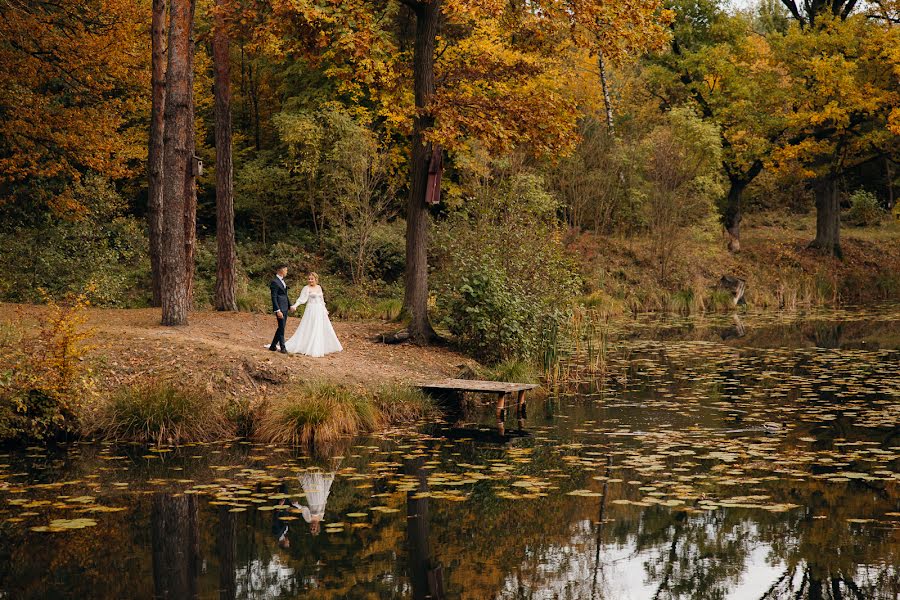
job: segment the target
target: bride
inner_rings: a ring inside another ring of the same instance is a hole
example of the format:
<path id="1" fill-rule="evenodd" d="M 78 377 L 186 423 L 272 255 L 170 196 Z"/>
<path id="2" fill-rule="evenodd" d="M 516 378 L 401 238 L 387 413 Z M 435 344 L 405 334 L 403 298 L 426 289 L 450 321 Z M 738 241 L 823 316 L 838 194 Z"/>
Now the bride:
<path id="1" fill-rule="evenodd" d="M 306 308 L 302 317 L 299 327 L 286 344 L 287 353 L 302 354 L 314 357 L 321 357 L 327 354 L 338 352 L 343 350 L 330 321 L 324 301 L 322 287 L 318 284 L 319 276 L 313 272 L 308 275 L 308 284 L 302 290 L 300 296 L 290 310 L 295 310 L 301 304 L 306 304 Z"/>

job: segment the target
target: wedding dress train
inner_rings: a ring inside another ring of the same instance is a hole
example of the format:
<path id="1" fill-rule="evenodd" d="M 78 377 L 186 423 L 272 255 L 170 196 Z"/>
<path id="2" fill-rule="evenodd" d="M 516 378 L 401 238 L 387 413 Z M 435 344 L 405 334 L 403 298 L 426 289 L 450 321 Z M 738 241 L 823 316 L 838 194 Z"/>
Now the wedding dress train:
<path id="1" fill-rule="evenodd" d="M 342 346 L 336 335 L 328 315 L 321 287 L 312 288 L 305 286 L 302 290 L 300 296 L 291 308 L 295 308 L 301 304 L 307 304 L 298 329 L 286 343 L 287 353 L 302 354 L 313 357 L 321 357 L 331 353 L 343 351 Z"/>

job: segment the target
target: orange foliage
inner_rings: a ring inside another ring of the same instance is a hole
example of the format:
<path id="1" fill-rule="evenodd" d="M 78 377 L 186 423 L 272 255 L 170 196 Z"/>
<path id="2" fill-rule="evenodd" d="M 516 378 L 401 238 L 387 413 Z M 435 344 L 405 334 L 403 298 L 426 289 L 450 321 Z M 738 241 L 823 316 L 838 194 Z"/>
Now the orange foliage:
<path id="1" fill-rule="evenodd" d="M 31 179 L 77 181 L 88 170 L 119 179 L 130 174 L 139 166 L 145 151 L 141 129 L 134 130 L 133 118 L 146 112 L 149 97 L 144 88 L 149 80 L 148 36 L 144 35 L 144 21 L 149 21 L 148 3 L 129 0 L 17 0 L 4 3 L 0 22 L 0 113 L 0 184 L 18 184 Z M 57 210 L 64 212 L 74 209 L 69 198 L 50 203 Z"/>

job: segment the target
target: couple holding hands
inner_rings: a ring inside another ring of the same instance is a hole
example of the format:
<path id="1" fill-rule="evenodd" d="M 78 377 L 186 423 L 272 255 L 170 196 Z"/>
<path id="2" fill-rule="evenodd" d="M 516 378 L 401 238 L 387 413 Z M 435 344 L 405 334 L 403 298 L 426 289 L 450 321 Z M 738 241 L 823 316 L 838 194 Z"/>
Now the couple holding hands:
<path id="1" fill-rule="evenodd" d="M 318 275 L 314 271 L 308 274 L 307 285 L 303 287 L 297 300 L 291 306 L 288 293 L 289 288 L 285 280 L 288 272 L 288 266 L 283 264 L 278 266 L 275 277 L 270 283 L 272 306 L 279 326 L 268 349 L 273 352 L 279 349 L 281 353 L 300 354 L 313 357 L 320 357 L 343 350 L 330 321 Z M 307 304 L 299 326 L 293 335 L 285 342 L 285 331 L 288 314 L 296 310 L 300 304 Z"/>

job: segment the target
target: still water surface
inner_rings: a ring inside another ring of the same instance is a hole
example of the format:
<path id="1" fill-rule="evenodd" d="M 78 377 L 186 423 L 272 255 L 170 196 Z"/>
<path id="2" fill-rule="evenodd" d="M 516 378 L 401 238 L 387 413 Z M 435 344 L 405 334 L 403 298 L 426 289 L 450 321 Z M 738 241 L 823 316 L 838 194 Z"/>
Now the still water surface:
<path id="1" fill-rule="evenodd" d="M 429 427 L 352 441 L 324 456 L 237 441 L 159 450 L 84 443 L 51 453 L 37 448 L 0 455 L 0 598 L 336 598 L 796 599 L 897 599 L 900 589 L 900 308 L 784 316 L 629 321 L 608 325 L 605 363 L 582 343 L 568 357 L 570 383 L 549 398 L 531 400 L 525 428 L 529 435 L 501 443 L 492 432 L 492 411 L 477 411 L 462 428 Z M 603 376 L 587 372 L 591 361 Z"/>

